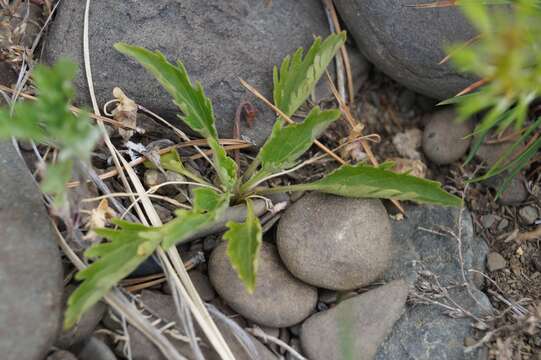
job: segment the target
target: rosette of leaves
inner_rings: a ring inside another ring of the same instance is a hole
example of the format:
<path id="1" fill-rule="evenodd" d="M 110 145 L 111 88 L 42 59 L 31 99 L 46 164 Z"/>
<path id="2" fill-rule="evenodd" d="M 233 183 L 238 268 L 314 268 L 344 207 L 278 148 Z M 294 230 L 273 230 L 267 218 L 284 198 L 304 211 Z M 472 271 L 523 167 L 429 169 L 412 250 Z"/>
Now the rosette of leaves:
<path id="1" fill-rule="evenodd" d="M 471 93 L 449 99 L 441 104 L 455 104 L 462 121 L 479 114 L 480 120 L 474 131 L 474 139 L 467 162 L 471 160 L 485 139 L 492 134 L 502 135 L 506 132 L 516 133 L 516 141 L 505 151 L 494 165 L 478 180 L 482 180 L 504 172 L 508 174 L 500 192 L 506 187 L 510 180 L 526 166 L 537 153 L 541 145 L 541 138 L 537 137 L 541 118 L 532 117 L 532 105 L 541 93 L 541 9 L 539 1 L 523 0 L 500 1 L 496 7 L 492 2 L 474 1 L 461 1 L 457 3 L 479 32 L 478 37 L 468 45 L 457 44 L 449 48 L 450 59 L 460 71 L 476 75 L 481 79 L 472 88 L 479 87 Z"/>
<path id="2" fill-rule="evenodd" d="M 229 222 L 223 238 L 228 242 L 227 253 L 234 268 L 250 292 L 256 288 L 257 260 L 262 240 L 261 225 L 253 209 L 251 198 L 271 192 L 301 190 L 314 190 L 343 196 L 397 199 L 451 206 L 460 206 L 462 200 L 445 192 L 437 182 L 391 172 L 388 164 L 376 167 L 364 164 L 344 165 L 320 180 L 311 183 L 273 188 L 259 187 L 267 179 L 297 166 L 300 158 L 329 125 L 341 116 L 337 109 L 324 110 L 315 106 L 302 121 L 289 125 L 278 116 L 271 134 L 247 172 L 237 177 L 237 166 L 220 144 L 215 126 L 215 118 L 211 101 L 205 94 L 200 83 L 191 81 L 182 62 L 170 63 L 163 54 L 138 47 L 120 43 L 114 46 L 120 52 L 134 59 L 155 76 L 162 86 L 169 92 L 180 111 L 180 119 L 195 132 L 205 138 L 213 154 L 212 165 L 217 174 L 215 185 L 189 173 L 175 151 L 161 156 L 161 165 L 171 171 L 178 171 L 201 185 L 194 191 L 191 210 L 178 209 L 174 219 L 160 227 L 151 227 L 119 220 L 114 221 L 115 227 L 95 231 L 106 240 L 89 248 L 85 254 L 91 264 L 74 277 L 82 282 L 70 297 L 64 323 L 65 327 L 73 326 L 85 311 L 105 295 L 115 285 L 135 269 L 159 247 L 166 249 L 188 240 L 200 231 L 213 225 L 232 204 L 246 203 L 247 216 L 244 222 Z M 274 103 L 286 116 L 292 116 L 304 104 L 336 53 L 345 42 L 345 33 L 331 35 L 324 40 L 317 38 L 305 55 L 301 48 L 291 56 L 286 57 L 280 66 L 274 69 Z"/>

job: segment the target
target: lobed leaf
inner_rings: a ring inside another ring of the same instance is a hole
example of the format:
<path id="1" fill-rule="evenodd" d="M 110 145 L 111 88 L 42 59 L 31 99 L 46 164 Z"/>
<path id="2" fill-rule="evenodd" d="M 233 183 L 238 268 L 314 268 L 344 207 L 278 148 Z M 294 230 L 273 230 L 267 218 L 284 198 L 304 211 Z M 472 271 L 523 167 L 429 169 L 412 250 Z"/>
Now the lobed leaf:
<path id="1" fill-rule="evenodd" d="M 160 243 L 161 237 L 157 228 L 146 227 L 142 225 L 123 222 L 118 222 L 120 225 L 118 229 L 99 229 L 95 230 L 98 235 L 106 237 L 112 241 L 94 245 L 85 252 L 85 257 L 97 258 L 91 265 L 76 274 L 75 278 L 82 281 L 81 285 L 72 293 L 68 300 L 64 320 L 64 328 L 68 329 L 75 325 L 86 311 L 110 291 L 112 287 L 132 272 L 153 253 Z"/>
<path id="2" fill-rule="evenodd" d="M 296 160 L 309 149 L 313 143 L 329 125 L 340 117 L 340 111 L 336 110 L 329 110 L 321 111 L 319 107 L 314 107 L 302 123 L 293 124 L 282 127 L 275 126 L 269 138 L 260 151 L 258 157 L 261 163 L 261 171 L 266 172 L 273 173 L 284 169 L 293 166 Z"/>
<path id="3" fill-rule="evenodd" d="M 439 182 L 423 179 L 405 174 L 400 174 L 389 171 L 389 162 L 379 167 L 375 167 L 362 164 L 353 166 L 349 165 L 344 165 L 320 180 L 312 183 L 295 185 L 280 188 L 285 191 L 312 190 L 348 197 L 369 198 L 381 198 L 401 200 L 410 200 L 416 202 L 458 207 L 462 205 L 461 199 L 444 191 Z M 272 191 L 281 190 L 276 188 Z"/>
<path id="4" fill-rule="evenodd" d="M 162 246 L 166 249 L 180 243 L 210 224 L 229 206 L 229 201 L 230 197 L 229 193 L 219 194 L 213 190 L 206 188 L 199 188 L 194 191 L 194 206 L 192 210 L 176 210 L 177 217 L 163 226 L 161 231 L 163 238 Z"/>
<path id="5" fill-rule="evenodd" d="M 313 44 L 303 58 L 303 49 L 299 48 L 291 57 L 287 56 L 283 61 L 279 69 L 275 66 L 273 75 L 274 81 L 274 88 L 273 95 L 275 105 L 288 116 L 292 116 L 297 110 L 307 99 L 312 92 L 320 78 L 340 47 L 344 45 L 346 38 L 346 33 L 342 32 L 338 34 L 331 34 L 322 42 L 320 37 L 317 37 Z"/>
<path id="6" fill-rule="evenodd" d="M 262 241 L 262 228 L 258 218 L 254 213 L 252 201 L 249 199 L 246 200 L 247 208 L 247 217 L 245 223 L 239 223 L 231 221 L 226 224 L 229 230 L 222 237 L 228 241 L 227 248 L 227 253 L 232 265 L 250 293 L 255 290 L 256 283 L 257 261 Z"/>
<path id="7" fill-rule="evenodd" d="M 218 135 L 215 126 L 215 119 L 212 104 L 209 98 L 205 96 L 202 86 L 198 81 L 193 85 L 183 64 L 179 60 L 176 67 L 170 63 L 162 53 L 158 51 L 153 52 L 143 48 L 122 43 L 117 43 L 114 48 L 122 53 L 135 59 L 153 75 L 173 98 L 175 104 L 179 107 L 183 114 L 181 118 L 190 128 L 206 138 L 213 153 L 214 165 L 225 191 L 231 191 L 236 183 L 236 163 L 228 157 L 225 151 L 218 141 Z"/>

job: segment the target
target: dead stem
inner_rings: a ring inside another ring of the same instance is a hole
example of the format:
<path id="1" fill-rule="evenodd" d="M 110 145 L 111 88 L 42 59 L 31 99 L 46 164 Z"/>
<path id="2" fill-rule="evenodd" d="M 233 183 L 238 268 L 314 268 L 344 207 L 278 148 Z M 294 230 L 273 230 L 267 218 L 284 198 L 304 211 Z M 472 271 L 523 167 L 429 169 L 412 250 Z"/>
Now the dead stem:
<path id="1" fill-rule="evenodd" d="M 247 83 L 243 79 L 239 79 L 242 85 L 277 113 L 287 122 L 290 124 L 296 123 L 292 120 L 285 114 L 268 100 L 258 91 L 253 87 Z M 323 144 L 315 139 L 314 144 L 342 165 L 346 164 L 346 161 L 345 161 Z"/>

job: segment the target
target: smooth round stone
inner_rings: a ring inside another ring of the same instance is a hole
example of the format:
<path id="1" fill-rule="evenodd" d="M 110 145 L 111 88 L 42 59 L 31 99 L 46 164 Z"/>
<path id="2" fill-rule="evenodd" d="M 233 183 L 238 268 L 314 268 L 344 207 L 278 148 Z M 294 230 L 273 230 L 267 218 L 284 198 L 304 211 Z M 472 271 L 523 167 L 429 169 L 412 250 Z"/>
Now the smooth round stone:
<path id="1" fill-rule="evenodd" d="M 216 291 L 231 308 L 246 318 L 258 324 L 270 327 L 286 327 L 294 325 L 302 321 L 314 311 L 317 300 L 317 290 L 293 277 L 282 264 L 275 246 L 263 241 L 258 261 L 258 268 L 256 284 L 256 288 L 252 295 L 248 293 L 232 267 L 227 256 L 227 242 L 223 241 L 212 253 L 209 262 L 209 277 Z"/>
<path id="2" fill-rule="evenodd" d="M 363 54 L 379 69 L 406 87 L 430 97 L 442 100 L 453 96 L 476 80 L 471 77 L 460 74 L 450 62 L 439 64 L 446 55 L 445 47 L 454 43 L 462 43 L 475 37 L 478 33 L 461 12 L 460 8 L 456 6 L 433 8 L 415 8 L 414 5 L 430 3 L 430 0 L 335 0 L 335 5 L 346 25 L 348 32 L 352 35 Z"/>
<path id="3" fill-rule="evenodd" d="M 461 122 L 457 122 L 457 115 L 455 111 L 449 108 L 429 114 L 426 120 L 426 124 L 423 135 L 423 149 L 426 156 L 433 162 L 439 165 L 446 165 L 458 160 L 466 154 L 471 142 L 471 138 L 467 137 L 473 130 L 473 124 L 469 121 Z"/>
<path id="4" fill-rule="evenodd" d="M 2 360 L 41 360 L 45 358 L 60 330 L 62 305 L 61 298 L 63 288 L 61 259 L 48 214 L 42 202 L 42 196 L 32 179 L 29 171 L 10 142 L 0 142 L 0 217 L 1 239 L 2 249 L 0 256 L 0 350 Z"/>
<path id="5" fill-rule="evenodd" d="M 391 229 L 387 213 L 380 200 L 371 199 L 355 199 L 323 194 L 314 192 L 302 198 L 287 209 L 280 221 L 277 232 L 277 244 L 280 255 L 287 268 L 296 277 L 304 282 L 322 288 L 334 290 L 350 290 L 367 285 L 381 277 L 388 266 L 391 254 Z"/>

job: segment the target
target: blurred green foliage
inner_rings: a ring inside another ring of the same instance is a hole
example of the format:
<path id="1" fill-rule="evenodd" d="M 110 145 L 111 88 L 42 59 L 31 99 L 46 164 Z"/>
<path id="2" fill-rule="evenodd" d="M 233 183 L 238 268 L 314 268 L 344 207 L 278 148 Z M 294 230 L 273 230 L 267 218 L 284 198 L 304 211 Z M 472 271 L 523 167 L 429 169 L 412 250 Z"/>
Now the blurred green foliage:
<path id="1" fill-rule="evenodd" d="M 501 156 L 498 160 L 478 181 L 505 172 L 508 176 L 500 191 L 504 189 L 512 178 L 528 165 L 541 146 L 541 139 L 537 139 L 539 121 L 531 116 L 531 106 L 541 93 L 541 9 L 538 1 L 517 0 L 489 5 L 482 1 L 462 1 L 458 3 L 464 13 L 479 32 L 479 36 L 466 45 L 456 44 L 448 49 L 452 61 L 460 71 L 478 76 L 480 80 L 470 93 L 449 99 L 441 104 L 456 104 L 461 119 L 465 120 L 476 115 L 481 119 L 474 131 L 474 141 L 467 161 L 471 160 L 488 135 L 502 135 L 506 132 L 517 132 L 516 140 Z"/>
<path id="2" fill-rule="evenodd" d="M 91 124 L 86 113 L 80 113 L 76 115 L 69 109 L 75 94 L 72 82 L 77 69 L 75 64 L 67 60 L 61 60 L 51 68 L 39 64 L 33 72 L 32 77 L 37 90 L 37 99 L 33 101 L 18 101 L 13 108 L 0 108 L 0 138 L 7 138 L 13 137 L 23 140 L 30 140 L 40 143 L 48 144 L 58 149 L 56 161 L 48 165 L 41 184 L 43 191 L 54 196 L 56 206 L 61 207 L 66 204 L 66 184 L 72 176 L 72 169 L 75 161 L 88 161 L 92 150 L 99 137 L 99 130 Z"/>

